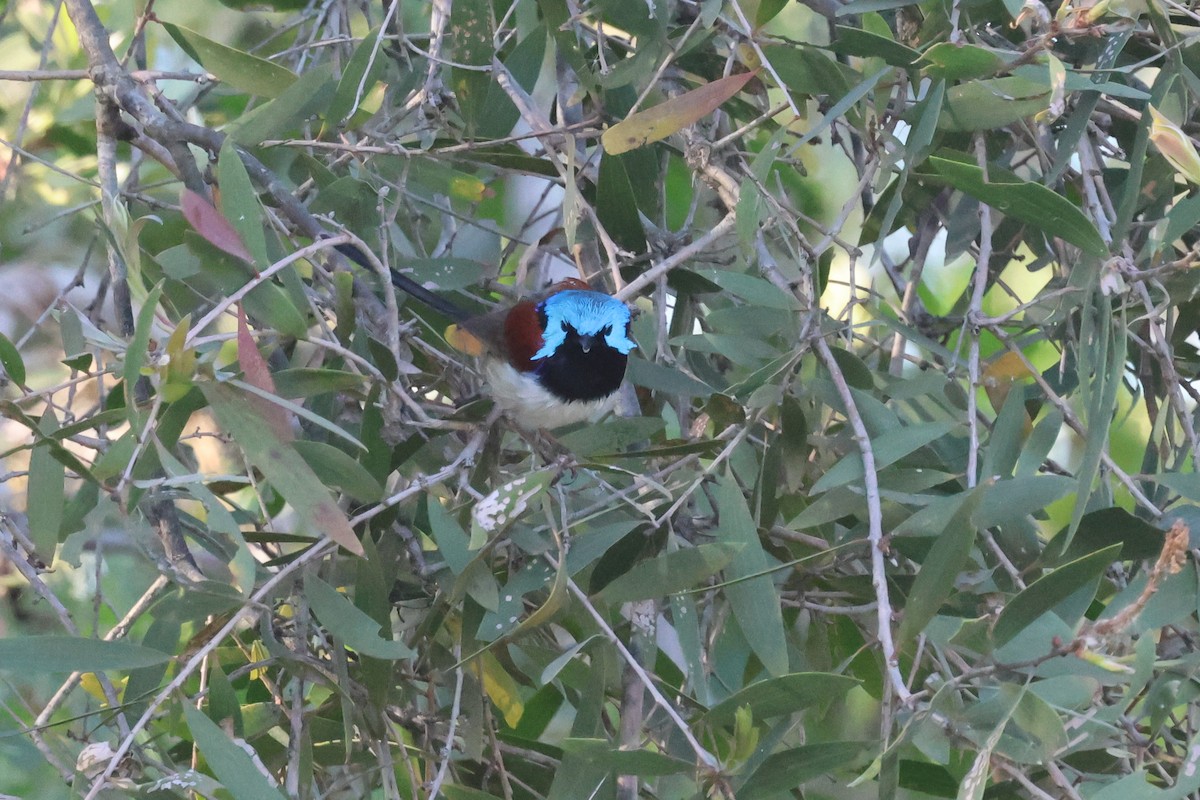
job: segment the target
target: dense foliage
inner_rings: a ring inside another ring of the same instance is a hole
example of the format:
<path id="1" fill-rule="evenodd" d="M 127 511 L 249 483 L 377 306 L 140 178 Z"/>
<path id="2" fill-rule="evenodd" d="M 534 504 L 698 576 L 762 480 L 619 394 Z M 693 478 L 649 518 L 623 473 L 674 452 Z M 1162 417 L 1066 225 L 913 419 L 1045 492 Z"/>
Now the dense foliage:
<path id="1" fill-rule="evenodd" d="M 0 0 L 0 275 L 4 276 L 1 560 L 6 600 L 0 619 L 0 792 L 26 797 L 589 798 L 1180 798 L 1200 795 L 1197 623 L 1200 589 L 1190 530 L 1200 528 L 1197 409 L 1198 242 L 1200 15 L 1175 0 L 1047 4 L 1034 0 L 677 0 L 191 1 Z M 550 437 L 520 432 L 491 412 L 474 363 L 444 340 L 445 318 L 389 288 L 388 266 L 480 311 L 580 272 L 637 307 L 635 352 L 616 416 Z M 350 265 L 334 247 L 353 243 L 375 255 L 373 271 Z"/>

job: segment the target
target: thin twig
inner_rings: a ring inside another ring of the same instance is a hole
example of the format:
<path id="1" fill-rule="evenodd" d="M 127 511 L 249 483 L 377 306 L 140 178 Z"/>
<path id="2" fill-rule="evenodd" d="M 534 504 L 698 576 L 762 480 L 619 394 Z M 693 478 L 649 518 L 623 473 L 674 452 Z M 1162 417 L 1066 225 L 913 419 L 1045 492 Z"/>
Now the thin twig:
<path id="1" fill-rule="evenodd" d="M 828 344 L 823 337 L 816 337 L 814 344 L 817 354 L 829 372 L 839 396 L 843 402 L 845 415 L 851 426 L 863 462 L 865 496 L 867 505 L 872 583 L 875 591 L 878 635 L 890 684 L 899 699 L 904 703 L 911 696 L 899 668 L 899 657 L 892 636 L 892 609 L 887 581 L 881 498 L 874 453 L 866 426 L 859 412 L 852 392 Z"/>
<path id="2" fill-rule="evenodd" d="M 567 582 L 568 588 L 596 623 L 610 643 L 618 650 L 622 658 L 637 676 L 656 703 L 669 717 L 691 747 L 699 762 L 704 766 L 711 769 L 718 769 L 720 761 L 698 741 L 688 725 L 675 707 L 659 690 L 651 677 L 612 629 L 587 596 L 569 576 Z M 557 570 L 559 565 L 549 553 L 542 555 Z"/>
<path id="3" fill-rule="evenodd" d="M 464 670 L 461 664 L 461 644 L 456 642 L 453 649 L 455 668 L 455 686 L 446 738 L 439 767 L 435 777 L 429 788 L 428 796 L 429 800 L 434 800 L 438 797 L 443 783 L 447 774 L 454 748 L 454 742 L 460 710 L 464 676 Z"/>
<path id="4" fill-rule="evenodd" d="M 628 301 L 653 284 L 661 276 L 682 265 L 707 249 L 714 242 L 733 230 L 736 223 L 735 213 L 730 212 L 719 223 L 701 237 L 667 257 L 628 283 L 614 295 L 620 300 Z"/>
<path id="5" fill-rule="evenodd" d="M 971 298 L 967 318 L 967 334 L 969 338 L 968 370 L 969 382 L 967 394 L 967 417 L 969 436 L 966 476 L 967 488 L 973 488 L 979 484 L 978 463 L 980 445 L 978 407 L 978 393 L 980 386 L 980 328 L 975 322 L 982 314 L 982 304 L 988 284 L 991 249 L 991 207 L 986 203 L 980 202 L 978 212 L 980 231 L 979 247 L 973 279 Z M 976 161 L 982 172 L 984 182 L 987 181 L 987 156 L 985 138 L 979 132 L 975 137 Z"/>
<path id="6" fill-rule="evenodd" d="M 323 540 L 283 567 L 262 585 L 229 619 L 209 640 L 199 647 L 189 660 L 181 666 L 174 678 L 150 701 L 142 715 L 124 737 L 103 772 L 94 781 L 84 800 L 94 800 L 107 785 L 108 780 L 132 747 L 136 736 L 143 730 L 164 703 L 174 695 L 203 663 L 206 657 L 219 646 L 242 624 L 254 621 L 264 609 L 267 600 L 278 586 L 282 585 L 292 574 L 306 565 L 336 550 L 337 545 L 329 540 Z"/>

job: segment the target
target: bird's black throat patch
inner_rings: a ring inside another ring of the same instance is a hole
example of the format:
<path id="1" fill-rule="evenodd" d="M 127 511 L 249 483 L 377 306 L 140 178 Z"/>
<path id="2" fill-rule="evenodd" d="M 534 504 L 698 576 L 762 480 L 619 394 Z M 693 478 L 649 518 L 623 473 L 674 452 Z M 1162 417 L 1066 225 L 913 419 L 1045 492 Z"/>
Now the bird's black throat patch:
<path id="1" fill-rule="evenodd" d="M 594 340 L 588 352 L 584 351 L 577 336 L 570 334 L 552 355 L 536 362 L 534 372 L 539 383 L 555 397 L 564 401 L 592 401 L 606 398 L 618 389 L 623 379 L 628 357 L 607 345 L 602 338 Z"/>

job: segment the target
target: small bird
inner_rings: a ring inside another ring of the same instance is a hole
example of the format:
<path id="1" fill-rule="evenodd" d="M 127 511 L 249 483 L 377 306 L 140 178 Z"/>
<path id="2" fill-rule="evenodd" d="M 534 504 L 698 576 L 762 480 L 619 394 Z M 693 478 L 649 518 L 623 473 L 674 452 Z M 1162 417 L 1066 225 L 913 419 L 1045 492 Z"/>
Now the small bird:
<path id="1" fill-rule="evenodd" d="M 611 408 L 625 373 L 628 354 L 637 346 L 631 337 L 631 313 L 626 304 L 574 277 L 560 282 L 543 292 L 506 308 L 475 316 L 395 270 L 390 273 L 393 285 L 455 322 L 447 331 L 447 340 L 458 350 L 481 358 L 485 380 L 496 405 L 508 414 L 519 427 L 529 430 L 556 428 L 600 417 Z M 365 267 L 365 260 L 355 247 L 341 246 L 337 249 Z"/>

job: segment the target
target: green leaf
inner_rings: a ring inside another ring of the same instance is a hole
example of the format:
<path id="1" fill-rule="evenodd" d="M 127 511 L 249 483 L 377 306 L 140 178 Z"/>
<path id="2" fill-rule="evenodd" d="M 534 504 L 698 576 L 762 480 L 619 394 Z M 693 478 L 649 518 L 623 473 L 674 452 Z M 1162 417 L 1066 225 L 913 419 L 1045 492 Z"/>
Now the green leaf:
<path id="1" fill-rule="evenodd" d="M 661 555 L 634 565 L 631 569 L 608 584 L 598 595 L 598 599 L 615 604 L 662 597 L 696 588 L 701 582 L 726 566 L 743 546 L 726 543 L 713 543 Z"/>
<path id="2" fill-rule="evenodd" d="M 596 214 L 613 239 L 623 247 L 635 252 L 644 252 L 647 246 L 645 234 L 639 214 L 633 189 L 624 162 L 620 156 L 605 152 L 601 157 L 596 190 Z"/>
<path id="3" fill-rule="evenodd" d="M 974 545 L 977 528 L 971 521 L 985 491 L 984 487 L 978 486 L 969 492 L 959 496 L 958 508 L 937 537 L 936 543 L 924 560 L 908 594 L 898 635 L 901 642 L 914 638 L 934 616 L 954 590 L 956 577 L 966 564 Z"/>
<path id="4" fill-rule="evenodd" d="M 476 133 L 482 141 L 507 137 L 521 118 L 521 114 L 506 90 L 496 80 L 485 76 L 486 94 L 479 108 L 473 110 L 477 126 Z M 540 25 L 531 29 L 503 61 L 504 65 L 518 86 L 528 93 L 533 93 L 544 61 L 548 39 L 546 27 Z M 483 47 L 483 64 L 490 64 L 494 53 L 490 39 Z M 452 14 L 457 12 L 456 5 Z"/>
<path id="5" fill-rule="evenodd" d="M 56 460 L 78 475 L 90 481 L 96 481 L 88 467 L 61 444 L 59 440 L 67 435 L 73 435 L 78 430 L 87 430 L 103 424 L 115 424 L 124 418 L 125 414 L 124 408 L 114 408 L 115 414 L 104 412 L 90 419 L 90 424 L 80 428 L 79 423 L 59 429 L 56 422 L 55 435 L 47 437 L 42 431 L 42 422 L 26 414 L 17 404 L 7 400 L 0 400 L 0 415 L 19 423 L 33 433 L 37 441 L 37 445 L 47 447 Z M 26 449 L 29 445 L 23 445 L 15 449 Z"/>
<path id="6" fill-rule="evenodd" d="M 850 26 L 838 25 L 836 29 L 836 36 L 830 48 L 835 53 L 866 58 L 871 57 L 881 58 L 890 65 L 903 68 L 913 66 L 921 56 L 920 52 L 897 42 L 889 37 Z"/>
<path id="7" fill-rule="evenodd" d="M 947 769 L 941 765 L 905 759 L 899 761 L 899 787 L 938 797 L 957 798 L 960 781 Z"/>
<path id="8" fill-rule="evenodd" d="M 543 469 L 536 472 L 524 474 L 502 485 L 477 502 L 472 510 L 472 526 L 469 546 L 471 550 L 478 550 L 492 537 L 506 529 L 520 516 L 526 512 L 531 501 L 546 491 L 552 480 L 557 477 L 555 469 Z"/>
<path id="9" fill-rule="evenodd" d="M 953 187 L 991 206 L 1003 214 L 1026 223 L 1052 236 L 1056 236 L 1080 248 L 1088 254 L 1099 257 L 1107 254 L 1108 248 L 1092 223 L 1077 206 L 1045 186 L 993 171 L 985 182 L 982 171 L 975 164 L 941 156 L 931 156 L 926 162 Z"/>
<path id="10" fill-rule="evenodd" d="M 1146 772 L 1138 771 L 1120 778 L 1104 786 L 1098 791 L 1090 796 L 1090 800 L 1174 800 L 1186 795 L 1173 792 L 1168 792 L 1149 782 L 1149 777 Z"/>
<path id="11" fill-rule="evenodd" d="M 310 525 L 314 533 L 327 535 L 338 544 L 356 555 L 363 555 L 362 546 L 350 525 L 345 513 L 337 504 L 326 487 L 291 444 L 280 441 L 269 425 L 264 425 L 243 393 L 226 384 L 206 383 L 200 386 L 219 422 L 245 454 L 250 463 L 260 470 L 269 482 L 294 509 L 298 519 Z"/>
<path id="12" fill-rule="evenodd" d="M 366 381 L 363 375 L 341 370 L 314 368 L 294 368 L 272 373 L 277 395 L 286 398 L 307 398 L 326 393 L 346 392 L 364 389 Z"/>
<path id="13" fill-rule="evenodd" d="M 880 471 L 917 450 L 939 439 L 957 427 L 959 423 L 951 421 L 909 424 L 886 432 L 872 439 L 871 444 L 876 470 Z M 812 493 L 816 494 L 863 478 L 865 473 L 861 453 L 855 448 L 821 476 L 813 486 Z"/>
<path id="14" fill-rule="evenodd" d="M 429 533 L 437 544 L 439 551 L 454 575 L 461 575 L 475 558 L 469 547 L 469 538 L 467 534 L 436 497 L 427 494 L 426 498 L 427 514 L 430 528 Z"/>
<path id="15" fill-rule="evenodd" d="M 1200 502 L 1200 474 L 1192 472 L 1184 473 L 1161 473 L 1153 476 L 1154 482 L 1167 487 L 1182 496 L 1194 502 Z"/>
<path id="16" fill-rule="evenodd" d="M 28 484 L 27 513 L 30 536 L 41 559 L 48 564 L 52 562 L 59 539 L 65 502 L 66 466 L 53 454 L 57 443 L 51 441 L 34 446 L 30 455 Z M 39 433 L 49 439 L 58 429 L 58 421 L 52 409 L 46 408 L 38 426 Z"/>
<path id="17" fill-rule="evenodd" d="M 1056 409 L 1052 409 L 1035 425 L 1022 450 L 1015 467 L 1014 476 L 1019 478 L 1032 476 L 1040 470 L 1041 466 L 1056 442 L 1063 425 L 1063 414 Z"/>
<path id="18" fill-rule="evenodd" d="M 1110 507 L 1087 513 L 1082 518 L 1078 528 L 1064 556 L 1071 559 L 1080 557 L 1088 553 L 1117 544 L 1122 544 L 1120 560 L 1135 561 L 1154 558 L 1163 548 L 1164 532 L 1122 508 Z M 1056 552 L 1060 540 L 1057 536 L 1047 547 L 1047 552 Z M 1163 519 L 1170 522 L 1172 514 L 1168 510 Z M 1060 537 L 1067 531 L 1064 527 Z"/>
<path id="19" fill-rule="evenodd" d="M 375 86 L 383 72 L 389 57 L 379 45 L 380 27 L 371 30 L 358 45 L 343 71 L 337 88 L 329 105 L 325 121 L 329 125 L 339 125 L 356 111 L 360 102 Z"/>
<path id="20" fill-rule="evenodd" d="M 859 755 L 866 747 L 864 743 L 849 741 L 836 741 L 805 745 L 772 754 L 759 765 L 735 793 L 739 800 L 756 800 L 760 798 L 773 798 L 796 789 L 802 784 L 817 777 L 826 776 L 838 770 L 848 770 L 858 759 Z"/>
<path id="21" fill-rule="evenodd" d="M 590 764 L 606 768 L 615 773 L 642 776 L 658 776 L 691 772 L 694 768 L 693 764 L 660 753 L 647 750 L 633 750 L 615 749 L 607 740 L 568 738 L 561 741 L 561 746 L 564 752 L 584 756 Z"/>
<path id="22" fill-rule="evenodd" d="M 1167 245 L 1174 243 L 1184 234 L 1194 229 L 1200 221 L 1200 192 L 1177 202 L 1169 211 L 1166 216 L 1167 224 L 1163 239 Z"/>
<path id="23" fill-rule="evenodd" d="M 232 378 L 225 382 L 230 387 L 244 392 L 246 396 L 245 400 L 257 407 L 261 416 L 263 410 L 269 408 L 269 414 L 281 409 L 295 415 L 307 423 L 331 433 L 361 451 L 366 452 L 368 448 L 347 431 L 306 407 L 283 398 L 267 389 L 262 388 L 248 381 Z"/>
<path id="24" fill-rule="evenodd" d="M 571 544 L 567 554 L 567 566 L 570 574 L 574 575 L 598 559 L 633 530 L 637 522 L 627 519 L 608 524 L 589 526 L 572 537 Z"/>
<path id="25" fill-rule="evenodd" d="M 831 352 L 837 365 L 842 372 L 848 384 L 853 388 L 868 392 L 873 391 L 875 387 L 875 375 L 862 359 L 843 347 L 831 346 Z"/>
<path id="26" fill-rule="evenodd" d="M 243 162 L 232 139 L 227 137 L 222 146 L 218 162 L 218 181 L 220 189 L 221 214 L 230 222 L 253 257 L 254 264 L 261 270 L 272 264 L 267 252 L 266 239 L 263 227 L 263 211 Z"/>
<path id="27" fill-rule="evenodd" d="M 790 45 L 765 47 L 762 52 L 783 82 L 781 87 L 798 97 L 819 96 L 844 97 L 861 78 L 855 71 L 839 64 L 825 52 L 815 47 Z"/>
<path id="28" fill-rule="evenodd" d="M 1009 76 L 994 79 L 973 81 L 948 88 L 939 127 L 946 131 L 972 131 L 996 129 L 1047 110 L 1051 97 L 1051 88 L 1047 83 L 1016 76 Z"/>
<path id="29" fill-rule="evenodd" d="M 163 26 L 180 47 L 194 60 L 218 78 L 240 91 L 271 98 L 277 97 L 296 81 L 296 75 L 290 71 L 273 63 L 214 41 L 186 27 L 164 22 Z"/>
<path id="30" fill-rule="evenodd" d="M 870 12 L 885 11 L 900 8 L 911 4 L 909 0 L 851 0 L 851 2 L 838 6 L 834 16 L 839 17 L 869 13 Z"/>
<path id="31" fill-rule="evenodd" d="M 974 520 L 977 527 L 984 528 L 1009 524 L 1032 513 L 1045 509 L 1049 504 L 1063 497 L 1076 487 L 1074 479 L 1056 475 L 1036 475 L 996 482 L 987 489 Z"/>
<path id="32" fill-rule="evenodd" d="M 376 502 L 382 499 L 385 489 L 367 470 L 361 463 L 339 448 L 324 442 L 305 440 L 296 440 L 293 445 L 320 480 L 326 485 L 342 492 L 353 499 L 363 502 Z"/>
<path id="33" fill-rule="evenodd" d="M 380 635 L 381 625 L 378 621 L 360 609 L 333 587 L 309 573 L 304 579 L 304 591 L 312 609 L 326 629 L 335 637 L 357 652 L 376 658 L 391 660 L 413 657 L 414 652 L 402 642 L 384 638 Z"/>
<path id="34" fill-rule="evenodd" d="M 157 309 L 163 286 L 161 282 L 150 291 L 137 316 L 134 333 L 126 349 L 123 370 L 126 409 L 130 422 L 135 426 L 142 425 L 138 411 L 138 400 L 135 390 L 147 362 L 151 335 L 156 322 Z"/>
<path id="35" fill-rule="evenodd" d="M 927 157 L 932 147 L 941 113 L 945 102 L 946 90 L 946 81 L 934 80 L 926 94 L 914 111 L 917 120 L 906 143 L 908 155 L 907 159 L 910 166 L 921 164 Z M 902 194 L 895 194 L 894 201 L 897 205 L 896 214 L 899 210 L 898 205 L 903 198 Z M 906 183 L 908 173 L 901 175 Z M 921 286 L 926 286 L 929 281 L 923 280 Z M 947 301 L 947 313 L 952 305 Z M 964 276 L 963 288 L 968 277 Z M 954 294 L 955 299 L 959 294 Z"/>
<path id="36" fill-rule="evenodd" d="M 921 56 L 922 61 L 927 62 L 923 72 L 934 78 L 939 78 L 950 82 L 972 80 L 994 75 L 1003 70 L 1016 53 L 978 46 L 958 43 L 940 42 L 927 49 Z M 1010 58 L 1003 57 L 1005 52 Z"/>
<path id="37" fill-rule="evenodd" d="M 1002 610 L 993 630 L 993 640 L 997 647 L 1001 647 L 1044 613 L 1052 611 L 1078 591 L 1084 590 L 1090 585 L 1094 588 L 1108 566 L 1120 557 L 1121 545 L 1117 544 L 1093 553 L 1068 563 L 1039 579 L 1015 596 Z M 1065 620 L 1071 625 L 1073 620 Z"/>
<path id="38" fill-rule="evenodd" d="M 482 281 L 487 270 L 486 266 L 478 261 L 462 258 L 436 258 L 432 259 L 410 259 L 405 261 L 404 266 L 406 270 L 411 270 L 411 277 L 424 285 L 431 284 L 441 291 L 447 291 L 467 288 L 477 285 Z"/>
<path id="39" fill-rule="evenodd" d="M 1024 405 L 1024 391 L 1009 391 L 997 415 L 989 437 L 980 474 L 1002 478 L 1008 478 L 1012 476 L 1023 440 L 1023 433 L 1029 421 Z"/>
<path id="40" fill-rule="evenodd" d="M 245 750 L 231 739 L 208 717 L 189 703 L 180 703 L 193 740 L 207 762 L 208 767 L 229 791 L 236 800 L 267 800 L 275 798 L 284 799 L 278 787 L 263 774 Z"/>
<path id="41" fill-rule="evenodd" d="M 635 356 L 629 359 L 627 366 L 627 375 L 631 383 L 655 391 L 688 397 L 706 397 L 715 393 L 711 387 L 685 373 L 678 368 L 660 365 Z"/>
<path id="42" fill-rule="evenodd" d="M 447 784 L 442 787 L 442 792 L 448 800 L 501 800 L 501 798 L 489 793 L 468 787 Z"/>
<path id="43" fill-rule="evenodd" d="M 698 274 L 708 279 L 728 292 L 741 298 L 751 305 L 790 311 L 799 310 L 799 303 L 795 297 L 769 281 L 758 276 L 726 270 L 696 270 Z"/>
<path id="44" fill-rule="evenodd" d="M 804 672 L 784 675 L 754 683 L 736 692 L 710 709 L 704 716 L 705 721 L 714 724 L 723 724 L 733 719 L 736 711 L 742 707 L 749 707 L 755 719 L 768 719 L 793 713 L 840 697 L 861 683 L 856 679 L 848 676 L 829 673 Z"/>
<path id="45" fill-rule="evenodd" d="M 560 436 L 559 441 L 570 451 L 586 457 L 597 458 L 607 455 L 618 454 L 627 447 L 654 437 L 662 431 L 665 424 L 661 418 L 649 417 L 611 417 L 598 424 L 588 425 Z"/>
<path id="46" fill-rule="evenodd" d="M 208 692 L 207 715 L 212 719 L 221 722 L 231 720 L 234 736 L 244 736 L 244 721 L 242 717 L 240 704 L 236 693 L 229 679 L 218 662 L 214 660 L 208 671 Z"/>
<path id="47" fill-rule="evenodd" d="M 779 594 L 770 574 L 763 574 L 770 564 L 760 541 L 744 495 L 731 476 L 727 475 L 718 482 L 713 494 L 719 517 L 719 524 L 713 534 L 720 542 L 741 546 L 726 571 L 726 578 L 732 582 L 724 588 L 735 618 L 751 648 L 769 674 L 779 676 L 787 673 L 789 664 Z"/>
<path id="48" fill-rule="evenodd" d="M 491 4 L 488 0 L 461 0 L 451 6 L 447 39 L 455 63 L 474 66 L 490 65 L 493 54 L 492 42 L 495 25 Z M 484 72 L 456 67 L 451 70 L 451 87 L 468 125 L 468 129 L 473 132 L 484 121 L 482 113 L 492 79 Z"/>
<path id="49" fill-rule="evenodd" d="M 124 641 L 106 641 L 83 637 L 61 636 L 11 636 L 0 639 L 0 671 L 37 675 L 41 673 L 98 672 L 113 670 L 129 670 L 161 664 L 171 660 L 171 654 Z"/>
<path id="50" fill-rule="evenodd" d="M 307 71 L 272 101 L 239 117 L 230 133 L 236 143 L 246 146 L 255 146 L 267 139 L 285 135 L 297 128 L 301 122 L 315 114 L 319 114 L 326 110 L 335 90 L 331 64 L 325 63 Z"/>
<path id="51" fill-rule="evenodd" d="M 787 0 L 760 0 L 757 10 L 755 13 L 754 24 L 756 28 L 760 28 L 778 15 L 787 5 Z"/>
<path id="52" fill-rule="evenodd" d="M 227 254 L 196 234 L 189 231 L 184 237 L 188 250 L 198 254 L 203 264 L 203 275 L 188 280 L 189 285 L 206 288 L 214 295 L 228 296 L 248 283 L 252 275 L 245 262 Z M 282 334 L 299 338 L 307 334 L 307 320 L 282 287 L 272 282 L 265 282 L 255 287 L 244 299 L 244 306 L 252 320 L 270 327 Z"/>
<path id="53" fill-rule="evenodd" d="M 308 0 L 220 0 L 221 4 L 229 8 L 241 11 L 259 12 L 264 8 L 269 8 L 276 11 L 298 11 L 306 7 Z"/>
<path id="54" fill-rule="evenodd" d="M 0 334 L 0 364 L 10 380 L 19 385 L 24 385 L 26 380 L 26 369 L 22 357 L 13 343 L 7 336 Z"/>

